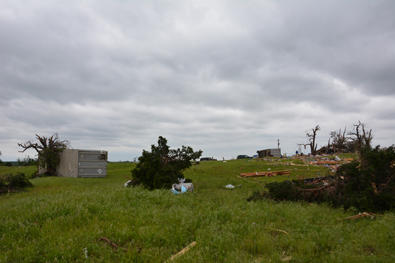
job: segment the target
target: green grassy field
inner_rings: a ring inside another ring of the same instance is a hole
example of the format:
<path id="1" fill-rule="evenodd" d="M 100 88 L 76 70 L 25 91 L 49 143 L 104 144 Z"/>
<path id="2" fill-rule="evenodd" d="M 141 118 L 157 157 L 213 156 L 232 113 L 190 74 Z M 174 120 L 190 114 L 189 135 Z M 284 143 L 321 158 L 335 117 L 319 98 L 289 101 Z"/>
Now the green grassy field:
<path id="1" fill-rule="evenodd" d="M 185 253 L 172 262 L 395 262 L 395 215 L 391 211 L 373 219 L 369 218 L 338 220 L 364 211 L 336 209 L 323 205 L 302 203 L 263 201 L 247 202 L 247 198 L 256 190 L 262 190 L 267 182 L 295 179 L 297 175 L 308 177 L 326 174 L 328 169 L 311 166 L 286 166 L 287 159 L 280 162 L 261 162 L 249 160 L 234 160 L 225 162 L 202 162 L 185 172 L 185 176 L 193 180 L 195 192 L 175 196 L 168 190 L 149 191 L 140 187 L 128 188 L 123 185 L 127 180 L 124 175 L 130 176 L 135 163 L 109 163 L 108 176 L 104 178 L 41 178 L 30 180 L 35 185 L 24 193 L 0 195 L 0 262 L 164 262 L 193 242 L 198 244 Z M 239 173 L 267 171 L 270 167 L 271 171 L 288 169 L 292 175 L 263 178 L 238 178 Z M 0 173 L 21 172 L 31 174 L 36 167 L 0 167 Z M 234 189 L 223 188 L 226 184 L 243 185 Z M 99 238 L 110 239 L 119 249 Z"/>

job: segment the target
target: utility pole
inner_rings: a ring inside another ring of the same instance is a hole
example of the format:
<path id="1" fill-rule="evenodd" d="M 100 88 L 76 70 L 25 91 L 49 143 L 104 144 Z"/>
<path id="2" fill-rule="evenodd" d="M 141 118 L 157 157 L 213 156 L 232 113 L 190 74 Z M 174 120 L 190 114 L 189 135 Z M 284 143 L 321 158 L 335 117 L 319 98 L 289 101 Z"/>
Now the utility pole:
<path id="1" fill-rule="evenodd" d="M 280 140 L 278 138 L 278 149 L 280 149 Z"/>

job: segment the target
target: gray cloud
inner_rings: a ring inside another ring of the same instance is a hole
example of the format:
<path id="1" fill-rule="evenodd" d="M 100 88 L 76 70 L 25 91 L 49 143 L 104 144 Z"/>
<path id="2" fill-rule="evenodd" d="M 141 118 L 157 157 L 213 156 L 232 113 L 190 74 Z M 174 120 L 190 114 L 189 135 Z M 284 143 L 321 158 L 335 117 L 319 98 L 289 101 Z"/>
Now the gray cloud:
<path id="1" fill-rule="evenodd" d="M 369 124 L 375 134 L 375 142 L 385 145 L 393 144 L 392 134 L 395 112 L 395 50 L 393 46 L 395 39 L 395 4 L 391 1 L 299 1 L 295 2 L 255 1 L 240 2 L 236 1 L 167 1 L 163 2 L 149 1 L 69 1 L 64 3 L 43 1 L 1 1 L 0 6 L 0 61 L 0 113 L 0 148 L 3 160 L 20 158 L 16 144 L 34 138 L 34 134 L 49 135 L 58 132 L 60 137 L 71 141 L 73 148 L 108 149 L 112 159 L 132 159 L 157 141 L 159 135 L 165 136 L 173 147 L 188 145 L 204 151 L 204 155 L 229 158 L 238 154 L 253 154 L 259 149 L 276 147 L 278 137 L 284 152 L 293 153 L 296 143 L 306 142 L 305 131 L 320 124 L 319 144 L 326 144 L 330 131 L 346 126 L 350 129 L 360 120 Z"/>

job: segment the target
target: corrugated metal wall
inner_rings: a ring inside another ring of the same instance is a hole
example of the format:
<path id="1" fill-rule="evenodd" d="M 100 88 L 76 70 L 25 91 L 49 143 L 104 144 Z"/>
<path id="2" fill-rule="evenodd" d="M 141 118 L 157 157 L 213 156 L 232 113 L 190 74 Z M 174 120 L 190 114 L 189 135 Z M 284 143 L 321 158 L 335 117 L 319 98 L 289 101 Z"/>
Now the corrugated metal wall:
<path id="1" fill-rule="evenodd" d="M 270 154 L 274 157 L 281 157 L 281 149 L 277 148 L 273 148 L 275 149 L 270 149 Z"/>
<path id="2" fill-rule="evenodd" d="M 85 150 L 78 150 L 78 177 L 105 177 L 107 174 L 107 151 Z"/>

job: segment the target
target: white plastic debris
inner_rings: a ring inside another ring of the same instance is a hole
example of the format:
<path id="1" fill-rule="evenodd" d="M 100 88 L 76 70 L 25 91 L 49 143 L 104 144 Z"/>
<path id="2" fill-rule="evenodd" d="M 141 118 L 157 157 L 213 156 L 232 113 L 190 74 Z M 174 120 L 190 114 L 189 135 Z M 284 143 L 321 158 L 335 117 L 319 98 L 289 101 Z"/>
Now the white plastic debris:
<path id="1" fill-rule="evenodd" d="M 127 181 L 124 185 L 126 187 L 130 186 L 130 185 L 132 182 L 132 180 Z"/>
<path id="2" fill-rule="evenodd" d="M 236 187 L 230 184 L 229 184 L 224 187 L 230 189 L 232 189 Z"/>
<path id="3" fill-rule="evenodd" d="M 335 156 L 335 160 L 337 161 L 341 161 L 341 159 L 337 156 Z"/>
<path id="4" fill-rule="evenodd" d="M 194 190 L 194 186 L 193 183 L 185 183 L 185 179 L 183 178 L 179 179 L 179 184 L 173 184 L 172 187 L 171 191 L 175 194 L 184 193 L 188 191 L 192 191 Z"/>

